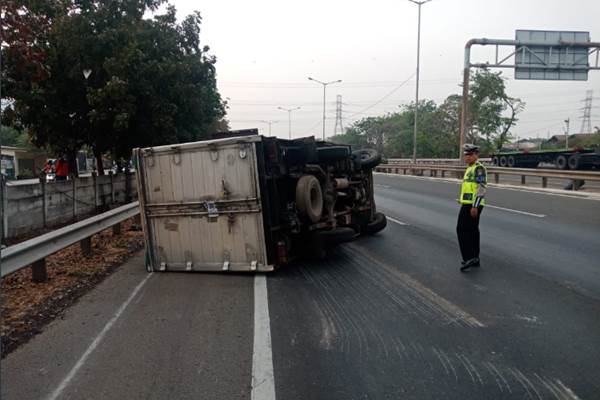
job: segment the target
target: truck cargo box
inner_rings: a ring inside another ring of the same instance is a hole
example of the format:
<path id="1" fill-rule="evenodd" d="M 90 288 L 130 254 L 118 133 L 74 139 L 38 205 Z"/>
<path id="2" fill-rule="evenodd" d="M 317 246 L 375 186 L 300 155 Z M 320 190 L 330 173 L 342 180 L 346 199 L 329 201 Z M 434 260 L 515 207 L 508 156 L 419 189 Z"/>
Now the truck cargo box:
<path id="1" fill-rule="evenodd" d="M 140 196 L 141 217 L 146 239 L 146 262 L 148 270 L 211 271 L 271 271 L 273 266 L 268 264 L 257 158 L 256 144 L 261 142 L 262 136 L 246 136 L 133 150 L 139 165 L 137 177 Z"/>

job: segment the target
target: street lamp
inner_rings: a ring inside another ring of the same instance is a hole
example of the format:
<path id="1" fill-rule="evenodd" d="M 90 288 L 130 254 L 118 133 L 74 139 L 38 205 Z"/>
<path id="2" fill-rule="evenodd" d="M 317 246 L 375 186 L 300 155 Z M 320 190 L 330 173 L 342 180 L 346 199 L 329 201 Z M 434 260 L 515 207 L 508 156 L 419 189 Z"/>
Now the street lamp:
<path id="1" fill-rule="evenodd" d="M 323 85 L 323 130 L 322 134 L 323 142 L 325 139 L 325 132 L 326 110 L 326 89 L 327 85 L 335 83 L 341 83 L 342 81 L 343 80 L 338 80 L 327 82 L 323 82 L 318 80 L 311 77 L 308 77 L 309 80 L 313 81 L 322 85 Z"/>
<path id="2" fill-rule="evenodd" d="M 569 134 L 570 122 L 570 118 L 568 118 L 564 120 L 564 121 L 566 125 L 565 138 L 565 146 L 568 151 L 569 148 Z"/>
<path id="3" fill-rule="evenodd" d="M 266 120 L 261 120 L 260 122 L 267 124 L 268 124 L 269 127 L 268 136 L 271 136 L 271 125 L 279 122 L 280 121 Z"/>
<path id="4" fill-rule="evenodd" d="M 278 107 L 278 109 L 289 112 L 288 113 L 288 117 L 289 133 L 289 139 L 293 138 L 292 137 L 291 132 L 291 112 L 297 110 L 298 110 L 302 107 L 298 107 L 287 109 L 288 108 Z"/>
<path id="5" fill-rule="evenodd" d="M 426 3 L 430 2 L 432 0 L 424 0 L 420 1 L 414 0 L 407 0 L 413 3 L 418 5 L 418 25 L 417 48 L 417 59 L 416 78 L 415 111 L 414 121 L 413 144 L 413 163 L 416 163 L 417 132 L 418 126 L 418 114 L 419 92 L 419 83 L 420 61 L 420 42 L 421 10 L 421 6 Z"/>

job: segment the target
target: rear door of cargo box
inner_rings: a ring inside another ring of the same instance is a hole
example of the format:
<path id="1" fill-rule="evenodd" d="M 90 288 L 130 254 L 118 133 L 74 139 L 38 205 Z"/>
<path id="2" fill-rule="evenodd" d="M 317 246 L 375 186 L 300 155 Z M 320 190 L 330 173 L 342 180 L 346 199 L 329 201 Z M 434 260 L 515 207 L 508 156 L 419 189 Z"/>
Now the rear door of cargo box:
<path id="1" fill-rule="evenodd" d="M 135 150 L 139 161 L 138 184 L 144 189 L 140 194 L 140 203 L 148 253 L 148 264 L 154 270 L 210 271 L 223 270 L 240 271 L 273 270 L 267 262 L 255 144 L 261 140 L 259 136 L 216 140 Z"/>

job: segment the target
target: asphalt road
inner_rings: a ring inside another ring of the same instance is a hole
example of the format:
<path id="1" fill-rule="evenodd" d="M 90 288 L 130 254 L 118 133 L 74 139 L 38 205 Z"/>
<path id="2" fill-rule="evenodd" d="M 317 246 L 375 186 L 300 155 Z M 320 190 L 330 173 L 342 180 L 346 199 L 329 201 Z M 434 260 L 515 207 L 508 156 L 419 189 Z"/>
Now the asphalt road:
<path id="1" fill-rule="evenodd" d="M 315 263 L 297 262 L 267 276 L 266 291 L 261 285 L 264 275 L 234 274 L 145 274 L 141 256 L 124 266 L 39 335 L 2 361 L 1 399 L 327 399 L 600 399 L 600 200 L 492 188 L 482 218 L 482 268 L 465 274 L 458 271 L 459 259 L 455 236 L 457 184 L 443 181 L 379 175 L 376 179 L 378 207 L 391 217 L 387 230 L 338 248 L 327 260 Z"/>

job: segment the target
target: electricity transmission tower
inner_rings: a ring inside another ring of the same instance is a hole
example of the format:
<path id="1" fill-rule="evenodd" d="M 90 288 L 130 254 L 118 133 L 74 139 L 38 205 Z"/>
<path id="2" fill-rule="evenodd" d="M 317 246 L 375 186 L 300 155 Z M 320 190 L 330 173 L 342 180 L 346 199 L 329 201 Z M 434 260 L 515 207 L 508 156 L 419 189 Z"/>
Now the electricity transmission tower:
<path id="1" fill-rule="evenodd" d="M 580 129 L 580 133 L 592 133 L 591 122 L 591 115 L 593 95 L 593 90 L 586 91 L 585 105 L 583 109 L 583 116 L 581 117 L 582 121 L 581 127 Z"/>
<path id="2" fill-rule="evenodd" d="M 337 94 L 336 99 L 336 118 L 334 130 L 334 134 L 335 136 L 338 132 L 338 125 L 340 134 L 343 134 L 344 132 L 342 117 L 342 96 Z"/>

